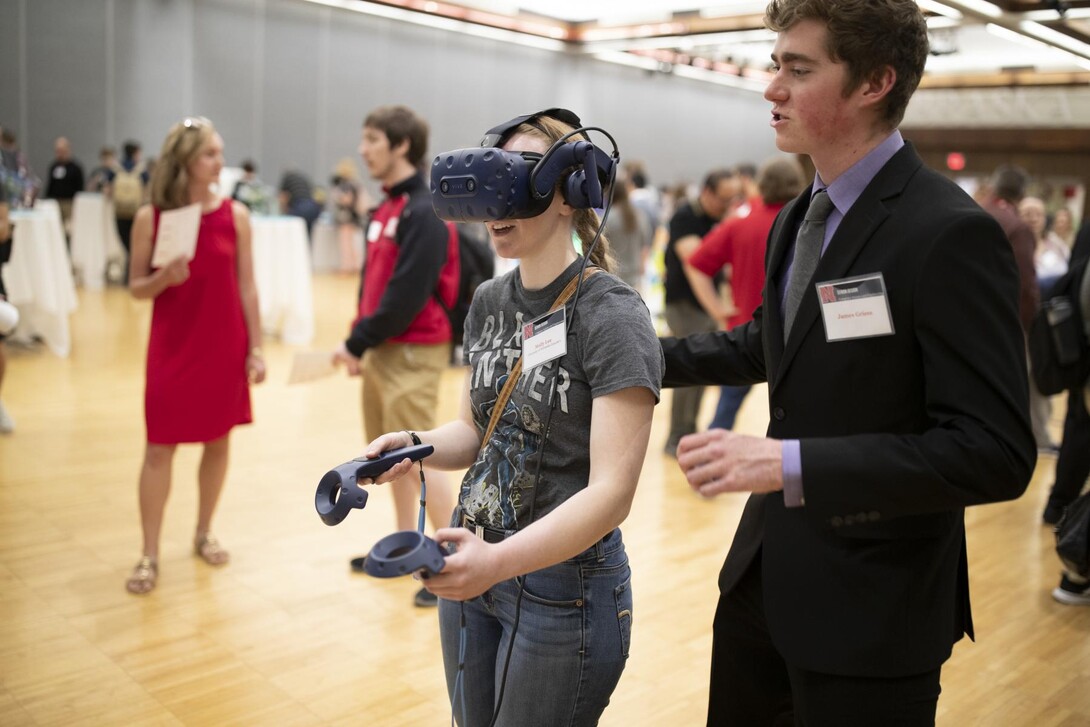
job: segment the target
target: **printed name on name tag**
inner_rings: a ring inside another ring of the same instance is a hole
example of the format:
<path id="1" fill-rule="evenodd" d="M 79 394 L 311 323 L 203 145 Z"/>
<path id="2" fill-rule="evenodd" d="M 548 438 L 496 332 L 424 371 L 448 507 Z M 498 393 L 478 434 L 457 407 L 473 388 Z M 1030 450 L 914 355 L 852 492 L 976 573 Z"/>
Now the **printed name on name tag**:
<path id="1" fill-rule="evenodd" d="M 819 298 L 826 335 L 826 340 L 830 342 L 876 336 L 893 335 L 894 329 L 882 272 L 855 277 L 816 283 L 815 288 Z"/>
<path id="2" fill-rule="evenodd" d="M 564 307 L 558 310 L 544 315 L 524 325 L 522 342 L 523 356 L 523 370 L 528 371 L 566 354 L 566 313 Z"/>

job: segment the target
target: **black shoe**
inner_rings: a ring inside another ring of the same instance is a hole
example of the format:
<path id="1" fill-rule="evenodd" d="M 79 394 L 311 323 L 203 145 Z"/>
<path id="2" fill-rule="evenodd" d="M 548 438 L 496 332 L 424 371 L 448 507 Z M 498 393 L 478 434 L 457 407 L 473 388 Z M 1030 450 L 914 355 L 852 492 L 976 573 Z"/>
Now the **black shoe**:
<path id="1" fill-rule="evenodd" d="M 414 596 L 413 602 L 416 607 L 436 607 L 438 602 L 438 597 L 422 587 Z"/>
<path id="2" fill-rule="evenodd" d="M 1071 579 L 1065 573 L 1062 577 L 1060 585 L 1052 591 L 1052 595 L 1055 600 L 1066 605 L 1077 605 L 1090 606 L 1090 582 L 1085 582 L 1080 584 L 1075 582 Z"/>
<path id="3" fill-rule="evenodd" d="M 1051 502 L 1047 503 L 1042 516 L 1042 521 L 1044 525 L 1054 526 L 1058 524 L 1062 516 L 1066 506 L 1055 505 Z"/>
<path id="4" fill-rule="evenodd" d="M 350 567 L 353 572 L 362 573 L 366 572 L 365 568 L 366 564 L 367 555 L 356 557 L 350 560 Z"/>

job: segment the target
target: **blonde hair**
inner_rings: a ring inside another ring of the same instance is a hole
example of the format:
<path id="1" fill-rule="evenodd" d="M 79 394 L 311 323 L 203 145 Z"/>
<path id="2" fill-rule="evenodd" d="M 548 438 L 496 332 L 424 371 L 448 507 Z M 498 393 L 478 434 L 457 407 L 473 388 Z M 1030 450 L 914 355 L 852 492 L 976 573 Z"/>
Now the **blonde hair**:
<path id="1" fill-rule="evenodd" d="M 343 179 L 353 181 L 357 181 L 358 177 L 356 166 L 353 159 L 349 157 L 344 157 L 338 161 L 334 169 L 334 175 Z"/>
<path id="2" fill-rule="evenodd" d="M 161 210 L 175 209 L 189 204 L 188 187 L 189 181 L 187 167 L 196 158 L 203 147 L 216 133 L 211 121 L 204 117 L 190 117 L 173 125 L 167 135 L 155 164 L 150 181 L 150 197 L 152 205 Z"/>
<path id="3" fill-rule="evenodd" d="M 575 129 L 560 121 L 549 116 L 540 116 L 528 123 L 521 124 L 515 132 L 542 139 L 550 146 Z M 573 230 L 580 240 L 583 254 L 594 239 L 600 225 L 600 219 L 593 209 L 578 208 L 573 211 L 572 226 Z M 603 231 L 591 252 L 590 262 L 608 272 L 613 272 L 617 267 L 611 254 L 609 241 Z M 603 189 L 603 198 L 608 199 L 609 189 Z M 565 143 L 574 143 L 581 139 L 573 137 Z M 560 190 L 559 181 L 556 192 Z M 588 173 L 597 173 L 595 169 Z"/>

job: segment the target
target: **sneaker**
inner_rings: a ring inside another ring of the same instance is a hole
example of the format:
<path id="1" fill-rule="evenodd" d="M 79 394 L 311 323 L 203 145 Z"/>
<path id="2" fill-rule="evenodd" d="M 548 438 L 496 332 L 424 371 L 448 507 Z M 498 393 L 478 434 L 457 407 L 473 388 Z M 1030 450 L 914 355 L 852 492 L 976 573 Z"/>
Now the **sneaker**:
<path id="1" fill-rule="evenodd" d="M 7 411 L 2 402 L 0 402 L 0 433 L 8 434 L 13 432 L 15 428 L 15 423 L 13 419 Z"/>
<path id="2" fill-rule="evenodd" d="M 413 601 L 415 606 L 427 608 L 428 607 L 436 607 L 438 602 L 438 597 L 422 587 L 415 595 Z"/>
<path id="3" fill-rule="evenodd" d="M 1057 525 L 1062 517 L 1065 508 L 1066 507 L 1049 502 L 1046 506 L 1042 515 L 1042 520 L 1043 524 L 1051 526 Z"/>
<path id="4" fill-rule="evenodd" d="M 1075 605 L 1090 606 L 1090 582 L 1079 584 L 1075 582 L 1065 573 L 1062 577 L 1060 585 L 1052 591 L 1052 597 L 1057 601 L 1063 604 L 1070 605 Z"/>

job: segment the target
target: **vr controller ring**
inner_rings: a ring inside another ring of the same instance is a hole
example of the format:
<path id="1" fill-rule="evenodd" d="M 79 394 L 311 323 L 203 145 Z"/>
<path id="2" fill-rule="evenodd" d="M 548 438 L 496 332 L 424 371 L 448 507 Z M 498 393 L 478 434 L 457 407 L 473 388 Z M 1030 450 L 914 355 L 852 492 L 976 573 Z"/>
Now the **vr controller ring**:
<path id="1" fill-rule="evenodd" d="M 373 545 L 365 561 L 365 571 L 371 576 L 381 578 L 391 578 L 422 571 L 425 577 L 439 573 L 445 565 L 445 559 L 439 544 L 424 534 L 413 530 L 406 530 L 393 533 L 384 537 Z"/>
<path id="2" fill-rule="evenodd" d="M 352 509 L 363 509 L 366 504 L 368 493 L 356 485 L 356 477 L 350 476 L 345 484 L 342 473 L 334 469 L 324 475 L 320 482 L 315 495 L 315 508 L 321 519 L 327 526 L 333 526 L 341 523 Z"/>

